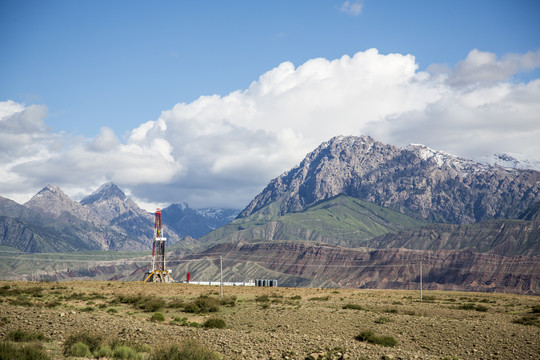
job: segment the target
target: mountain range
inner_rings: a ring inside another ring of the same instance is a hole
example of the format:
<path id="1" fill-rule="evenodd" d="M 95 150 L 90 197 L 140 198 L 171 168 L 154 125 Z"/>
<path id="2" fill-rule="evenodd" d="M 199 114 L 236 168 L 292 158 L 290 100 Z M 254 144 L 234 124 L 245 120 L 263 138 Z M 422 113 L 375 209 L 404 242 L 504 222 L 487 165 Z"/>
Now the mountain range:
<path id="1" fill-rule="evenodd" d="M 0 240 L 0 245 L 10 246 L 26 252 L 60 252 L 98 250 L 131 251 L 146 251 L 151 249 L 153 238 L 154 216 L 141 208 L 113 183 L 107 183 L 98 188 L 95 192 L 78 202 L 71 199 L 57 186 L 47 185 L 22 206 L 8 199 L 0 197 L 0 230 L 3 236 Z M 187 204 L 173 204 L 162 210 L 164 221 L 164 230 L 170 246 L 177 243 L 184 237 L 196 238 L 229 221 L 238 211 L 227 209 L 216 209 L 190 210 Z M 185 244 L 186 248 L 193 244 L 193 238 Z"/>
<path id="2" fill-rule="evenodd" d="M 401 148 L 379 142 L 370 137 L 338 136 L 320 145 L 297 166 L 274 179 L 241 212 L 224 209 L 192 209 L 186 204 L 174 204 L 162 210 L 166 235 L 170 238 L 168 261 L 178 279 L 188 270 L 195 279 L 215 279 L 218 271 L 215 257 L 221 254 L 228 263 L 225 275 L 237 279 L 277 277 L 281 284 L 292 286 L 335 286 L 381 288 L 409 288 L 418 284 L 417 266 L 421 262 L 426 265 L 426 289 L 459 289 L 537 294 L 540 289 L 540 172 L 517 166 L 506 167 L 469 160 L 419 145 L 411 145 Z M 72 201 L 56 187 L 47 186 L 23 206 L 0 198 L 0 226 L 4 227 L 3 244 L 25 251 L 124 250 L 146 250 L 150 248 L 153 224 L 152 215 L 142 210 L 113 184 L 106 184 L 79 203 Z M 146 262 L 140 265 L 130 262 L 130 266 L 72 270 L 69 274 L 56 270 L 46 275 L 56 279 L 83 276 L 98 276 L 136 281 L 148 267 Z M 54 244 L 46 240 L 56 236 Z"/>

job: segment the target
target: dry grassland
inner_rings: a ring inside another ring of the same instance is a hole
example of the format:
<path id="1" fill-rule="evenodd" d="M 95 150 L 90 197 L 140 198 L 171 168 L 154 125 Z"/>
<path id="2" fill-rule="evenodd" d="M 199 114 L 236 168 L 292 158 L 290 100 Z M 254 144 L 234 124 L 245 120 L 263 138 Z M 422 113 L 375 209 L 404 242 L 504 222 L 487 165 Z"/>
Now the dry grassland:
<path id="1" fill-rule="evenodd" d="M 152 284 L 136 282 L 60 282 L 54 283 L 10 282 L 2 281 L 0 285 L 0 333 L 3 343 L 15 347 L 36 347 L 52 359 L 70 358 L 65 349 L 74 334 L 87 333 L 101 337 L 101 343 L 111 347 L 122 344 L 131 348 L 138 359 L 152 358 L 157 348 L 170 344 L 178 344 L 187 339 L 195 339 L 199 345 L 214 352 L 224 359 L 540 359 L 540 300 L 536 297 L 515 295 L 453 292 L 424 292 L 424 302 L 419 302 L 419 292 L 380 290 L 287 288 L 224 287 L 225 302 L 219 303 L 219 287 L 184 284 Z M 42 339 L 15 340 L 17 332 L 41 334 Z M 209 319 L 224 321 L 225 328 L 201 327 Z M 112 358 L 114 354 L 104 351 L 101 358 Z M 87 357 L 100 356 L 97 350 Z"/>

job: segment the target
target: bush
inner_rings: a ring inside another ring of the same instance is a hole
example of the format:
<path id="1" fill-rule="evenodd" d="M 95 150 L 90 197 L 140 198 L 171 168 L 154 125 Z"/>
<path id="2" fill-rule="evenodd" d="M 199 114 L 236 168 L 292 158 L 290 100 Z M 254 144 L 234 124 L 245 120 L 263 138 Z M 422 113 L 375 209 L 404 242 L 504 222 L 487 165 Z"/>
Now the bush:
<path id="1" fill-rule="evenodd" d="M 99 348 L 102 343 L 102 337 L 99 335 L 87 332 L 81 332 L 71 335 L 65 340 L 64 345 L 64 352 L 66 355 L 70 355 L 71 347 L 75 344 L 79 342 L 86 344 L 91 352 L 95 351 Z"/>
<path id="2" fill-rule="evenodd" d="M 106 345 L 103 345 L 99 347 L 99 349 L 95 352 L 95 356 L 99 358 L 112 358 L 113 356 L 113 352 L 110 346 Z"/>
<path id="3" fill-rule="evenodd" d="M 369 343 L 388 347 L 392 347 L 396 345 L 398 343 L 397 342 L 393 337 L 389 336 L 380 336 L 376 335 L 371 331 L 365 331 L 355 337 L 356 340 L 361 341 L 365 341 Z"/>
<path id="4" fill-rule="evenodd" d="M 328 301 L 330 297 L 328 296 L 324 297 L 315 297 L 308 299 L 311 301 Z"/>
<path id="5" fill-rule="evenodd" d="M 113 348 L 112 353 L 113 351 L 113 356 L 115 359 L 132 360 L 138 360 L 143 358 L 142 354 L 139 354 L 136 350 L 129 346 L 125 345 L 118 345 Z"/>
<path id="6" fill-rule="evenodd" d="M 151 316 L 150 321 L 157 322 L 155 321 L 161 322 L 165 320 L 164 315 L 162 313 L 156 312 Z"/>
<path id="7" fill-rule="evenodd" d="M 184 311 L 187 312 L 200 314 L 201 313 L 217 312 L 219 309 L 220 303 L 219 299 L 209 297 L 205 296 L 202 296 L 190 303 L 185 306 Z"/>
<path id="8" fill-rule="evenodd" d="M 50 357 L 44 352 L 42 348 L 35 346 L 25 346 L 21 347 L 7 342 L 0 342 L 0 359 L 21 360 L 50 360 Z"/>
<path id="9" fill-rule="evenodd" d="M 236 305 L 237 297 L 235 296 L 226 296 L 222 298 L 220 302 L 222 306 L 227 306 L 232 307 Z"/>
<path id="10" fill-rule="evenodd" d="M 290 298 L 292 300 L 300 300 L 303 298 L 299 295 L 297 295 Z"/>
<path id="11" fill-rule="evenodd" d="M 366 310 L 366 309 L 359 305 L 355 304 L 347 304 L 342 307 L 343 309 L 360 310 Z"/>
<path id="12" fill-rule="evenodd" d="M 533 307 L 532 305 L 531 312 L 536 314 L 540 313 L 540 305 L 534 305 Z"/>
<path id="13" fill-rule="evenodd" d="M 512 321 L 513 323 L 517 324 L 540 327 L 540 318 L 536 315 L 538 314 L 528 314 Z"/>
<path id="14" fill-rule="evenodd" d="M 192 341 L 187 341 L 179 345 L 174 345 L 156 350 L 150 357 L 149 360 L 220 360 L 221 358 L 218 354 L 210 350 L 196 342 Z"/>
<path id="15" fill-rule="evenodd" d="M 203 323 L 203 327 L 206 328 L 225 328 L 226 326 L 226 324 L 224 320 L 219 318 L 209 318 Z"/>
<path id="16" fill-rule="evenodd" d="M 459 309 L 466 310 L 474 310 L 475 308 L 475 304 L 471 303 L 465 303 L 467 304 L 463 304 L 458 307 Z"/>
<path id="17" fill-rule="evenodd" d="M 166 304 L 164 300 L 165 299 L 154 297 L 146 297 L 148 298 L 144 298 L 138 303 L 138 307 L 146 312 L 154 312 L 162 309 Z"/>
<path id="18" fill-rule="evenodd" d="M 255 298 L 255 301 L 260 302 L 269 302 L 270 300 L 268 295 L 260 295 Z"/>
<path id="19" fill-rule="evenodd" d="M 182 299 L 171 299 L 167 305 L 168 308 L 181 308 L 185 307 L 186 304 L 185 303 Z"/>
<path id="20" fill-rule="evenodd" d="M 32 331 L 27 331 L 22 329 L 18 329 L 13 331 L 12 331 L 7 334 L 7 339 L 16 342 L 25 342 L 40 341 L 49 340 L 41 333 L 40 333 Z"/>
<path id="21" fill-rule="evenodd" d="M 76 342 L 78 343 L 73 344 L 66 355 L 78 357 L 88 357 L 92 355 L 89 348 L 85 343 L 81 342 Z"/>
<path id="22" fill-rule="evenodd" d="M 385 317 L 380 317 L 376 319 L 373 321 L 377 324 L 382 324 L 390 322 L 394 321 L 393 320 L 389 318 Z"/>
<path id="23" fill-rule="evenodd" d="M 118 295 L 114 301 L 116 301 L 120 303 L 128 304 L 132 304 L 133 305 L 139 303 L 142 299 L 142 295 L 140 294 L 136 295 Z"/>

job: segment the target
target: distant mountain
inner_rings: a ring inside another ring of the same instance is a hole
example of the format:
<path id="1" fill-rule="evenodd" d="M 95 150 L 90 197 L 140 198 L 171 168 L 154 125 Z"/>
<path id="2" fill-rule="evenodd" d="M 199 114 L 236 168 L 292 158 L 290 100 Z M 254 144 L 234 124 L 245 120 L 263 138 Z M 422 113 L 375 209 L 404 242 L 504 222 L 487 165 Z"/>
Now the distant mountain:
<path id="1" fill-rule="evenodd" d="M 107 232 L 89 222 L 79 218 L 69 211 L 61 211 L 56 205 L 51 208 L 52 212 L 44 212 L 36 203 L 36 208 L 24 206 L 5 198 L 0 197 L 0 244 L 16 248 L 26 252 L 65 252 L 87 250 L 99 250 L 111 239 L 121 239 L 123 235 L 112 230 Z M 53 189 L 59 196 L 60 202 L 66 200 L 59 189 Z M 40 197 L 52 196 L 42 189 Z M 67 208 L 71 206 L 77 207 L 70 203 Z"/>
<path id="2" fill-rule="evenodd" d="M 23 205 L 0 197 L 0 245 L 11 246 L 26 252 L 42 252 L 98 250 L 146 251 L 151 249 L 153 240 L 154 215 L 142 209 L 115 184 L 108 183 L 99 187 L 96 191 L 79 202 L 73 201 L 58 187 L 48 184 Z M 223 209 L 190 209 L 187 204 L 179 205 L 174 204 L 162 211 L 164 222 L 164 231 L 168 247 L 178 243 L 177 248 L 186 249 L 193 248 L 197 242 L 193 237 L 197 238 L 230 221 L 238 214 L 239 210 Z"/>
<path id="3" fill-rule="evenodd" d="M 404 214 L 363 201 L 343 195 L 322 201 L 299 212 L 276 215 L 274 211 L 265 208 L 245 218 L 239 218 L 200 239 L 202 243 L 216 243 L 261 240 L 306 240 L 350 247 L 366 246 L 366 241 L 372 238 L 389 232 L 423 225 L 423 223 Z"/>
<path id="4" fill-rule="evenodd" d="M 417 218 L 433 222 L 459 223 L 469 223 L 494 219 L 514 218 L 534 203 L 540 200 L 540 172 L 529 170 L 510 169 L 487 165 L 454 156 L 445 152 L 433 150 L 421 145 L 411 145 L 405 148 L 399 148 L 376 141 L 370 137 L 340 136 L 322 144 L 307 156 L 299 165 L 275 179 L 240 213 L 239 217 L 244 218 L 262 211 L 270 212 L 272 216 L 301 211 L 321 201 L 342 194 L 401 212 Z"/>
<path id="5" fill-rule="evenodd" d="M 125 195 L 115 184 L 107 183 L 98 188 L 95 192 L 81 200 L 81 205 L 90 210 L 99 218 L 114 228 L 119 229 L 132 241 L 121 246 L 123 247 L 117 249 L 142 251 L 151 249 L 153 240 L 154 216 L 141 208 L 132 200 Z M 164 226 L 164 230 L 168 245 L 172 245 L 180 240 L 180 237 L 173 231 Z"/>
<path id="6" fill-rule="evenodd" d="M 173 204 L 166 208 L 162 209 L 163 223 L 176 232 L 181 237 L 190 236 L 194 238 L 199 238 L 220 227 L 232 221 L 238 214 L 240 210 L 228 209 L 207 208 L 199 209 L 191 209 L 187 203 Z"/>

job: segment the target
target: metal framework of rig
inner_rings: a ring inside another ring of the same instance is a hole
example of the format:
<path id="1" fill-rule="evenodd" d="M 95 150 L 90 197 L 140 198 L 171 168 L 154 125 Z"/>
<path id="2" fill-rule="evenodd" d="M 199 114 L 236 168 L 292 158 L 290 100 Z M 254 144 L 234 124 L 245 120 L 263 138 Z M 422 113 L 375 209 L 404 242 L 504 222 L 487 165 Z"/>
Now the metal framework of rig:
<path id="1" fill-rule="evenodd" d="M 154 234 L 151 269 L 145 273 L 144 282 L 174 282 L 170 272 L 171 271 L 166 269 L 165 252 L 165 243 L 166 239 L 163 235 L 162 222 L 162 218 L 160 209 L 157 209 L 155 215 Z"/>

